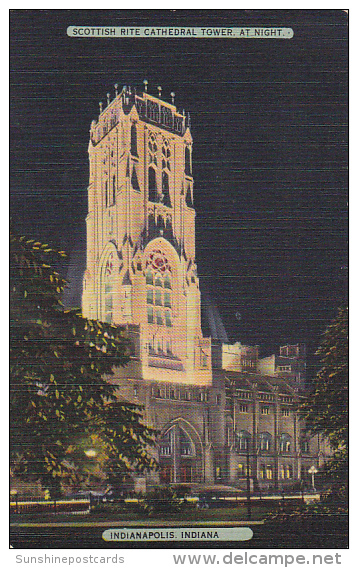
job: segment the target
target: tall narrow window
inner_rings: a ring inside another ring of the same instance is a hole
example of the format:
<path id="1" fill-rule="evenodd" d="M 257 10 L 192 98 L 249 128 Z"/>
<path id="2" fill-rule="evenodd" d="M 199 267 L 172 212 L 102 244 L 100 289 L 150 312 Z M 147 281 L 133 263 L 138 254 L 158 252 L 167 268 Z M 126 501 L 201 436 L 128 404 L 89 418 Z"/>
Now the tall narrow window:
<path id="1" fill-rule="evenodd" d="M 191 175 L 191 152 L 189 146 L 185 146 L 185 174 L 187 175 Z"/>
<path id="2" fill-rule="evenodd" d="M 140 191 L 140 187 L 139 183 L 135 166 L 133 166 L 132 174 L 131 179 L 132 188 L 137 191 Z"/>
<path id="3" fill-rule="evenodd" d="M 271 447 L 272 436 L 267 432 L 266 432 L 259 434 L 259 447 L 261 451 L 270 451 Z"/>
<path id="4" fill-rule="evenodd" d="M 137 129 L 135 124 L 132 124 L 131 129 L 131 155 L 136 157 L 138 156 L 137 149 Z"/>
<path id="5" fill-rule="evenodd" d="M 153 285 L 153 273 L 151 269 L 149 267 L 146 273 L 146 284 L 148 284 Z"/>
<path id="6" fill-rule="evenodd" d="M 117 176 L 113 175 L 112 180 L 112 204 L 115 204 L 116 192 L 116 177 Z"/>
<path id="7" fill-rule="evenodd" d="M 109 204 L 108 193 L 108 181 L 106 178 L 105 183 L 105 204 L 106 208 L 107 208 Z"/>
<path id="8" fill-rule="evenodd" d="M 149 197 L 149 201 L 156 202 L 157 200 L 157 188 L 156 173 L 154 168 L 153 167 L 149 167 L 148 174 L 148 185 Z"/>
<path id="9" fill-rule="evenodd" d="M 171 316 L 171 312 L 168 310 L 166 310 L 165 313 L 165 322 L 167 327 L 172 327 Z"/>
<path id="10" fill-rule="evenodd" d="M 163 321 L 162 314 L 161 310 L 156 310 L 156 321 L 157 325 L 163 325 Z"/>
<path id="11" fill-rule="evenodd" d="M 169 177 L 167 172 L 163 170 L 162 175 L 162 188 L 163 204 L 169 207 L 171 206 L 169 190 Z"/>
<path id="12" fill-rule="evenodd" d="M 237 447 L 239 451 L 246 451 L 249 449 L 249 445 L 250 435 L 247 431 L 243 430 L 238 433 L 237 434 Z"/>
<path id="13" fill-rule="evenodd" d="M 169 188 L 169 172 L 171 171 L 170 158 L 171 154 L 169 146 L 169 142 L 165 139 L 162 149 L 162 198 L 163 204 L 169 207 L 171 206 Z"/>
<path id="14" fill-rule="evenodd" d="M 146 263 L 146 291 L 147 305 L 155 306 L 153 318 L 148 319 L 148 323 L 169 327 L 172 327 L 172 303 L 171 280 L 171 269 L 167 257 L 159 250 L 153 250 L 148 256 Z"/>
<path id="15" fill-rule="evenodd" d="M 282 433 L 280 439 L 280 449 L 281 453 L 290 453 L 291 449 L 291 437 L 289 434 L 285 433 Z"/>
<path id="16" fill-rule="evenodd" d="M 172 308 L 171 307 L 171 294 L 167 291 L 165 291 L 164 294 L 164 307 Z"/>
<path id="17" fill-rule="evenodd" d="M 114 257 L 113 253 L 110 253 L 105 264 L 103 272 L 102 291 L 103 289 L 102 303 L 102 316 L 103 320 L 107 323 L 112 323 L 113 315 L 113 291 L 114 285 L 113 281 L 114 277 Z"/>
<path id="18" fill-rule="evenodd" d="M 153 315 L 153 307 L 150 305 L 148 305 L 147 308 L 147 315 L 148 323 L 153 323 L 154 318 Z"/>

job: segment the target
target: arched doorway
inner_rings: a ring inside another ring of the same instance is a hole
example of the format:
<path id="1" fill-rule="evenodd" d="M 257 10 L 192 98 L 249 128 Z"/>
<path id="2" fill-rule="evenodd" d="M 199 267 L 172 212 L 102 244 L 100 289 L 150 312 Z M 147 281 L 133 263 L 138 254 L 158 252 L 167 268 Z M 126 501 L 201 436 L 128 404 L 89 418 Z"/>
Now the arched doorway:
<path id="1" fill-rule="evenodd" d="M 193 440 L 193 436 L 189 432 L 185 425 L 176 423 L 165 430 L 159 441 L 159 451 L 160 479 L 162 483 L 189 483 L 198 482 L 202 476 L 202 454 L 201 450 Z"/>

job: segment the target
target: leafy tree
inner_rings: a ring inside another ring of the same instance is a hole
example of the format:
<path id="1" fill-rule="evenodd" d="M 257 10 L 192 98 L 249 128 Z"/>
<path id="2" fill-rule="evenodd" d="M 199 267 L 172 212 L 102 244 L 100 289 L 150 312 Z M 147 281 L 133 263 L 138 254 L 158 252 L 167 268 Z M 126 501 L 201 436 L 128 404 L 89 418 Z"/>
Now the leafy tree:
<path id="1" fill-rule="evenodd" d="M 347 486 L 348 468 L 348 308 L 341 308 L 337 316 L 324 333 L 322 343 L 317 352 L 321 359 L 321 368 L 314 379 L 313 390 L 301 407 L 301 413 L 305 420 L 307 429 L 313 433 L 321 433 L 327 438 L 333 451 L 333 455 L 326 468 L 329 478 L 338 482 L 343 488 Z"/>
<path id="2" fill-rule="evenodd" d="M 140 409 L 136 405 L 118 401 L 115 384 L 110 381 L 114 368 L 125 365 L 130 358 L 131 346 L 122 328 L 84 318 L 76 311 L 64 309 L 61 299 L 66 282 L 53 267 L 64 255 L 64 251 L 56 251 L 47 245 L 12 233 L 10 240 L 10 395 L 11 461 L 13 474 L 20 475 L 25 479 L 39 479 L 54 497 L 61 491 L 61 484 L 79 484 L 90 475 L 100 478 L 104 471 L 109 482 L 116 482 L 124 473 L 135 469 L 140 471 L 156 466 L 147 450 L 154 442 L 155 432 L 142 423 Z"/>

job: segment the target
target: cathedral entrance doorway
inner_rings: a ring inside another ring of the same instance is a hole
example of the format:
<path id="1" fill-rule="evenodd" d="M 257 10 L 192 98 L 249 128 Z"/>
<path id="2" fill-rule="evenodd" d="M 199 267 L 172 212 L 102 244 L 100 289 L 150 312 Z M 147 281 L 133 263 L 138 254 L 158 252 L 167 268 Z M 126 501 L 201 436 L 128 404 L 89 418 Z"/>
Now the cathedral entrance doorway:
<path id="1" fill-rule="evenodd" d="M 162 483 L 190 483 L 197 481 L 198 473 L 201 469 L 201 452 L 198 451 L 192 438 L 185 429 L 176 423 L 164 432 L 159 441 L 159 451 L 160 479 Z"/>

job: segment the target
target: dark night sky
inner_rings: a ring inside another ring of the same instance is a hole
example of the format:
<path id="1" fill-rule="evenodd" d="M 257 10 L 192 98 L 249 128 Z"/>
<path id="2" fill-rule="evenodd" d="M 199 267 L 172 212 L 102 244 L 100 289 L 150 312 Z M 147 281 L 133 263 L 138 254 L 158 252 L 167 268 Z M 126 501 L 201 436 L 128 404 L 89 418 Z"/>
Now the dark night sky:
<path id="1" fill-rule="evenodd" d="M 70 254 L 71 274 L 80 277 L 84 264 L 85 226 L 88 174 L 87 149 L 90 123 L 98 114 L 98 100 L 105 101 L 107 91 L 114 95 L 114 83 L 141 88 L 143 79 L 149 79 L 149 92 L 155 94 L 160 83 L 165 101 L 174 89 L 177 107 L 190 112 L 192 121 L 198 268 L 204 300 L 217 305 L 231 340 L 260 345 L 265 355 L 286 342 L 306 341 L 311 355 L 319 343 L 319 336 L 347 295 L 347 114 L 348 78 L 347 15 L 341 10 L 232 10 L 228 11 L 112 10 L 16 10 L 11 13 L 10 60 L 11 101 L 11 216 L 18 231 L 65 249 Z M 65 31 L 68 25 L 160 25 L 260 27 L 267 26 L 292 27 L 295 35 L 292 40 L 256 39 L 86 39 L 68 38 Z"/>

